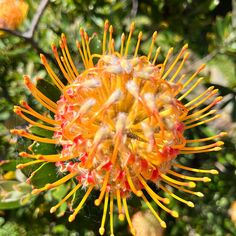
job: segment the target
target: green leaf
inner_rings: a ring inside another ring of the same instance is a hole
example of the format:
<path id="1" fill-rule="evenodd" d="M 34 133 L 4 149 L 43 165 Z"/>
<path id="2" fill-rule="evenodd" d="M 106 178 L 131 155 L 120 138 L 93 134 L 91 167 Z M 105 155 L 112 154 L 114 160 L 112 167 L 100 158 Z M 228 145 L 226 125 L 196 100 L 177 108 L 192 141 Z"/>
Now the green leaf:
<path id="1" fill-rule="evenodd" d="M 37 82 L 36 87 L 46 96 L 53 101 L 56 102 L 60 99 L 61 93 L 59 89 L 47 81 L 43 79 L 38 79 Z"/>
<path id="2" fill-rule="evenodd" d="M 25 163 L 31 161 L 32 161 L 32 159 L 26 158 L 18 158 L 20 159 L 12 160 L 7 160 L 1 161 L 0 166 L 2 170 L 7 171 L 14 171 L 16 170 L 16 166 L 19 164 Z"/>
<path id="3" fill-rule="evenodd" d="M 0 196 L 0 209 L 3 210 L 8 209 L 12 209 L 20 207 L 23 205 L 28 203 L 31 199 L 30 195 L 31 189 L 30 185 L 24 183 L 20 183 L 17 181 L 11 181 L 7 180 L 9 181 L 0 181 L 0 190 L 1 188 Z M 24 201 L 21 200 L 24 199 Z"/>
<path id="4" fill-rule="evenodd" d="M 36 188 L 40 188 L 46 185 L 46 184 L 55 182 L 58 178 L 57 174 L 57 170 L 55 165 L 51 163 L 44 163 L 35 171 L 33 175 L 30 179 L 31 184 Z"/>
<path id="5" fill-rule="evenodd" d="M 42 128 L 35 126 L 31 126 L 29 129 L 29 131 L 33 134 L 43 137 L 51 138 L 52 137 L 54 132 L 49 130 L 46 130 Z"/>
<path id="6" fill-rule="evenodd" d="M 35 154 L 55 154 L 57 153 L 56 146 L 54 144 L 50 144 L 44 143 L 35 142 L 32 146 L 31 149 L 32 147 L 32 152 Z"/>

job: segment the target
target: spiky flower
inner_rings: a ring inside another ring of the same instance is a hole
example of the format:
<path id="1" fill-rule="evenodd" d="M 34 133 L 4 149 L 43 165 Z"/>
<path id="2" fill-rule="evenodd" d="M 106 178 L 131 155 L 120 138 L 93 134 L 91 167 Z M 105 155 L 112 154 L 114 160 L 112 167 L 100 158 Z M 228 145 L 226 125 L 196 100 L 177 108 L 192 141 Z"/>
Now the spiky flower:
<path id="1" fill-rule="evenodd" d="M 23 0 L 1 0 L 0 3 L 0 28 L 15 29 L 19 26 L 21 25 L 27 14 L 28 10 L 28 4 Z M 0 36 L 4 34 L 4 32 L 0 31 Z"/>
<path id="2" fill-rule="evenodd" d="M 174 48 L 169 50 L 163 63 L 156 64 L 160 48 L 153 53 L 157 32 L 153 34 L 148 54 L 139 56 L 138 52 L 143 32 L 139 33 L 133 55 L 129 55 L 131 38 L 134 31 L 134 24 L 131 24 L 127 41 L 123 33 L 121 37 L 121 45 L 118 51 L 114 48 L 113 28 L 106 20 L 104 28 L 101 54 L 93 54 L 90 50 L 90 38 L 84 30 L 80 29 L 81 41 L 76 43 L 85 68 L 79 74 L 69 52 L 65 35 L 62 34 L 60 45 L 62 54 L 61 58 L 55 45 L 52 45 L 53 54 L 64 77 L 62 81 L 52 69 L 43 55 L 41 55 L 42 62 L 53 82 L 61 92 L 61 97 L 56 103 L 50 99 L 47 93 L 43 94 L 30 80 L 28 76 L 24 76 L 25 83 L 32 94 L 42 105 L 51 112 L 47 115 L 40 114 L 23 101 L 20 106 L 15 106 L 14 111 L 32 125 L 55 132 L 52 138 L 44 138 L 23 130 L 12 130 L 13 133 L 38 142 L 48 143 L 61 146 L 61 152 L 49 155 L 22 152 L 21 156 L 32 158 L 33 161 L 17 166 L 21 168 L 29 165 L 52 162 L 64 176 L 55 182 L 46 184 L 44 187 L 32 190 L 34 194 L 59 186 L 72 179 L 77 183 L 58 204 L 50 209 L 53 213 L 77 191 L 86 191 L 81 201 L 69 217 L 69 222 L 73 221 L 93 190 L 100 191 L 94 203 L 97 207 L 103 203 L 103 214 L 99 231 L 102 236 L 105 230 L 105 223 L 108 210 L 110 219 L 110 235 L 114 235 L 113 226 L 113 212 L 117 212 L 120 220 L 127 219 L 131 233 L 136 234 L 130 218 L 127 202 L 127 198 L 134 196 L 140 197 L 165 229 L 166 225 L 148 199 L 151 198 L 158 206 L 174 217 L 178 217 L 178 213 L 166 207 L 170 199 L 159 195 L 159 190 L 163 190 L 166 194 L 191 207 L 195 206 L 192 202 L 184 199 L 173 193 L 173 188 L 202 198 L 203 193 L 190 190 L 196 186 L 196 182 L 209 182 L 210 178 L 180 174 L 180 170 L 198 173 L 218 174 L 216 170 L 205 170 L 188 167 L 180 164 L 176 161 L 177 155 L 209 152 L 221 150 L 222 141 L 212 141 L 226 134 L 222 133 L 214 136 L 191 140 L 185 136 L 185 131 L 217 119 L 219 114 L 213 115 L 217 110 L 211 110 L 222 98 L 216 96 L 217 90 L 211 87 L 185 104 L 181 102 L 203 81 L 198 75 L 205 65 L 200 66 L 194 74 L 188 78 L 178 75 L 188 57 L 187 44 L 183 47 L 171 63 L 167 63 Z M 42 122 L 37 122 L 29 117 L 38 118 Z M 156 184 L 156 189 L 150 183 Z"/>

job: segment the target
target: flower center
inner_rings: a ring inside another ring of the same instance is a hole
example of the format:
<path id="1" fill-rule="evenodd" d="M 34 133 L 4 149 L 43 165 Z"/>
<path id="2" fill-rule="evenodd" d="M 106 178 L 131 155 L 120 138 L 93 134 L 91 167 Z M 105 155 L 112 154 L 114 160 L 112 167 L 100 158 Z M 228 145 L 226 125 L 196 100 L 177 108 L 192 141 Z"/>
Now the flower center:
<path id="1" fill-rule="evenodd" d="M 187 110 L 175 97 L 181 86 L 175 85 L 161 79 L 162 65 L 152 65 L 146 56 L 129 59 L 117 57 L 113 55 L 105 55 L 100 57 L 96 66 L 87 70 L 78 76 L 73 83 L 65 87 L 63 94 L 58 102 L 58 108 L 55 117 L 61 124 L 61 130 L 54 133 L 54 137 L 62 147 L 61 162 L 56 164 L 63 170 L 78 171 L 78 178 L 85 186 L 92 183 L 100 189 L 104 181 L 108 182 L 107 187 L 112 191 L 119 188 L 122 192 L 137 192 L 143 188 L 137 176 L 141 174 L 146 180 L 157 181 L 160 174 L 170 170 L 171 162 L 178 154 L 180 149 L 185 146 L 185 139 L 183 135 L 184 127 L 180 119 L 187 115 Z"/>

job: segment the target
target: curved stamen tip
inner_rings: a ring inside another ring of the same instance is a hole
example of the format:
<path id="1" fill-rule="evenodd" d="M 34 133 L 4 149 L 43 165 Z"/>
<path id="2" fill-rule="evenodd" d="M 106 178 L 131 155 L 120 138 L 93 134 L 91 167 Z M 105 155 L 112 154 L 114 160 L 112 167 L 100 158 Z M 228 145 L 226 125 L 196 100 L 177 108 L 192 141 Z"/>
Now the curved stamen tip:
<path id="1" fill-rule="evenodd" d="M 137 192 L 137 196 L 140 197 L 141 197 L 143 193 L 141 192 L 143 191 L 139 190 Z"/>
<path id="2" fill-rule="evenodd" d="M 167 198 L 163 198 L 163 203 L 167 204 L 167 206 L 170 202 L 171 201 Z"/>
<path id="3" fill-rule="evenodd" d="M 107 31 L 109 27 L 109 21 L 107 19 L 104 24 L 104 30 Z"/>
<path id="4" fill-rule="evenodd" d="M 48 63 L 47 62 L 46 57 L 45 58 L 44 54 L 40 53 L 41 62 L 44 64 Z"/>
<path id="5" fill-rule="evenodd" d="M 64 33 L 63 34 L 62 32 L 61 37 L 64 43 L 66 41 L 66 37 Z"/>
<path id="6" fill-rule="evenodd" d="M 84 35 L 84 30 L 81 26 L 80 30 L 80 34 L 82 38 Z"/>
<path id="7" fill-rule="evenodd" d="M 133 228 L 131 228 L 130 231 L 132 235 L 136 235 L 136 230 Z"/>
<path id="8" fill-rule="evenodd" d="M 215 175 L 220 173 L 218 171 L 213 169 L 213 170 L 210 171 L 211 174 L 215 174 Z"/>
<path id="9" fill-rule="evenodd" d="M 166 228 L 166 223 L 163 221 L 161 221 L 160 224 L 162 228 Z"/>
<path id="10" fill-rule="evenodd" d="M 194 203 L 190 201 L 188 201 L 187 204 L 188 206 L 193 208 L 194 207 Z"/>
<path id="11" fill-rule="evenodd" d="M 138 39 L 142 39 L 142 36 L 143 34 L 141 30 L 138 35 Z"/>
<path id="12" fill-rule="evenodd" d="M 183 50 L 186 50 L 188 47 L 188 43 L 187 43 L 183 46 Z"/>
<path id="13" fill-rule="evenodd" d="M 157 36 L 157 31 L 155 31 L 152 36 L 153 40 L 155 40 Z"/>
<path id="14" fill-rule="evenodd" d="M 130 32 L 133 32 L 135 28 L 135 22 L 132 22 L 130 26 Z"/>
<path id="15" fill-rule="evenodd" d="M 224 142 L 223 141 L 220 141 L 216 142 L 217 147 L 218 146 L 220 146 L 224 145 Z"/>
<path id="16" fill-rule="evenodd" d="M 68 221 L 71 222 L 75 220 L 75 216 L 73 214 L 69 216 Z"/>
<path id="17" fill-rule="evenodd" d="M 196 187 L 196 183 L 194 182 L 189 182 L 188 185 L 189 186 L 187 187 L 194 188 Z"/>
<path id="18" fill-rule="evenodd" d="M 24 164 L 19 164 L 15 167 L 18 169 L 23 169 L 24 168 Z"/>
<path id="19" fill-rule="evenodd" d="M 173 217 L 178 218 L 179 217 L 179 213 L 176 211 L 172 211 L 171 214 Z"/>
<path id="20" fill-rule="evenodd" d="M 198 192 L 195 194 L 199 197 L 204 197 L 204 194 L 200 192 Z"/>
<path id="21" fill-rule="evenodd" d="M 104 227 L 100 227 L 99 230 L 99 234 L 102 235 L 105 233 L 105 228 Z"/>
<path id="22" fill-rule="evenodd" d="M 203 180 L 205 182 L 211 182 L 211 179 L 207 177 L 204 177 Z"/>
<path id="23" fill-rule="evenodd" d="M 50 213 L 54 213 L 57 209 L 56 207 L 53 207 L 50 209 Z"/>
<path id="24" fill-rule="evenodd" d="M 122 213 L 120 213 L 118 217 L 120 221 L 124 221 L 125 217 L 126 216 Z"/>
<path id="25" fill-rule="evenodd" d="M 97 198 L 94 202 L 95 205 L 98 206 L 100 205 L 100 200 L 98 199 Z"/>

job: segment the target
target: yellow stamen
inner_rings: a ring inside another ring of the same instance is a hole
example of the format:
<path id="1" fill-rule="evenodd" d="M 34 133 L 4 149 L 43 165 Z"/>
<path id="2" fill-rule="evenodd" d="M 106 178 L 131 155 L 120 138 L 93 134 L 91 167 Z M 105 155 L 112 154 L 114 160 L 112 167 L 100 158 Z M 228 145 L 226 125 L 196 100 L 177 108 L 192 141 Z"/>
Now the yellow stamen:
<path id="1" fill-rule="evenodd" d="M 130 187 L 131 189 L 134 193 L 136 195 L 139 197 L 142 195 L 142 191 L 141 190 L 137 190 L 135 187 L 131 177 L 129 171 L 127 167 L 125 167 L 126 176 Z"/>
<path id="2" fill-rule="evenodd" d="M 218 171 L 214 169 L 208 170 L 198 169 L 185 166 L 175 163 L 173 163 L 174 166 L 181 169 L 187 170 L 192 172 L 203 173 L 218 174 Z"/>
<path id="3" fill-rule="evenodd" d="M 202 119 L 206 117 L 215 113 L 216 112 L 218 111 L 216 110 L 210 110 L 210 111 L 202 115 L 200 115 L 200 116 L 193 119 L 187 120 L 189 121 L 184 122 L 185 125 L 190 124 L 194 122 Z"/>
<path id="4" fill-rule="evenodd" d="M 215 147 L 213 148 L 201 150 L 194 150 L 184 151 L 180 151 L 180 154 L 187 154 L 202 153 L 209 152 L 218 151 L 222 149 L 221 147 Z"/>
<path id="5" fill-rule="evenodd" d="M 93 185 L 91 186 L 90 186 L 84 196 L 79 204 L 76 208 L 74 212 L 69 217 L 69 222 L 75 221 L 74 220 L 75 218 L 78 213 L 87 199 L 89 195 L 94 187 Z"/>
<path id="6" fill-rule="evenodd" d="M 103 210 L 103 214 L 101 224 L 101 228 L 100 226 L 99 231 L 100 235 L 103 235 L 105 231 L 104 225 L 105 225 L 106 218 L 108 205 L 109 196 L 109 192 L 106 192 L 104 204 Z"/>
<path id="7" fill-rule="evenodd" d="M 204 99 L 206 97 L 206 93 L 207 94 L 213 90 L 214 88 L 214 86 L 212 86 L 210 87 L 198 96 L 197 97 L 193 99 L 189 102 L 186 104 L 185 103 L 185 107 L 188 107 L 189 106 L 198 100 L 203 97 Z"/>
<path id="8" fill-rule="evenodd" d="M 81 184 L 77 184 L 62 200 L 56 205 L 54 206 L 50 209 L 50 213 L 54 213 L 61 205 L 75 193 L 81 186 Z"/>
<path id="9" fill-rule="evenodd" d="M 155 65 L 156 61 L 161 50 L 161 47 L 158 47 L 156 50 L 156 52 L 154 58 L 152 62 L 153 65 Z"/>
<path id="10" fill-rule="evenodd" d="M 120 51 L 120 55 L 123 56 L 124 45 L 125 41 L 125 35 L 126 34 L 122 33 L 121 38 L 121 44 Z"/>
<path id="11" fill-rule="evenodd" d="M 199 146 L 195 147 L 194 146 L 192 147 L 184 147 L 180 150 L 186 151 L 187 150 L 200 150 L 209 149 L 209 148 L 222 146 L 224 143 L 225 142 L 219 141 L 216 142 L 208 145 Z"/>
<path id="12" fill-rule="evenodd" d="M 211 180 L 210 178 L 206 177 L 197 177 L 187 176 L 176 172 L 171 170 L 169 170 L 166 172 L 174 176 L 187 180 L 195 181 L 210 182 Z"/>
<path id="13" fill-rule="evenodd" d="M 160 175 L 165 181 L 173 183 L 177 185 L 184 186 L 191 188 L 197 187 L 195 186 L 197 185 L 193 182 L 184 182 L 173 179 L 168 176 L 164 174 L 160 174 Z"/>
<path id="14" fill-rule="evenodd" d="M 118 188 L 116 191 L 117 204 L 118 210 L 118 215 L 119 213 L 118 217 L 120 221 L 124 221 L 124 217 L 125 217 L 122 209 L 122 205 L 121 200 L 120 191 Z"/>
<path id="15" fill-rule="evenodd" d="M 124 56 L 126 57 L 128 54 L 129 47 L 131 39 L 131 37 L 134 31 L 135 25 L 133 21 L 130 26 L 130 30 L 129 35 L 127 40 L 126 45 Z"/>
<path id="16" fill-rule="evenodd" d="M 55 182 L 47 184 L 43 187 L 38 189 L 34 189 L 32 192 L 32 194 L 37 194 L 43 191 L 51 189 L 56 187 L 66 182 L 71 179 L 77 175 L 79 174 L 76 173 L 71 173 L 63 177 Z"/>
<path id="17" fill-rule="evenodd" d="M 163 63 L 164 68 L 165 67 L 169 58 L 171 55 L 173 51 L 173 47 L 169 49 L 167 53 L 166 57 Z"/>
<path id="18" fill-rule="evenodd" d="M 188 52 L 186 53 L 185 54 L 181 62 L 176 71 L 169 81 L 172 82 L 174 81 L 177 75 L 178 75 L 182 68 L 184 64 L 188 58 L 190 54 Z M 181 83 L 181 82 L 183 79 L 181 76 L 181 80 L 180 78 L 177 82 Z"/>
<path id="19" fill-rule="evenodd" d="M 111 47 L 112 41 L 113 27 L 114 26 L 110 25 L 109 30 L 109 36 L 108 49 L 108 53 L 111 54 L 111 53 L 112 49 L 111 51 L 112 45 Z"/>
<path id="20" fill-rule="evenodd" d="M 43 162 L 45 161 L 43 160 L 34 160 L 36 161 L 31 161 L 26 163 L 17 165 L 16 168 L 22 169 L 28 166 L 36 164 Z"/>
<path id="21" fill-rule="evenodd" d="M 181 187 L 171 183 L 168 183 L 169 185 L 179 190 L 190 194 L 195 195 L 199 197 L 204 197 L 204 194 L 200 192 L 195 192 Z"/>
<path id="22" fill-rule="evenodd" d="M 137 234 L 136 233 L 131 221 L 128 208 L 126 200 L 126 197 L 122 197 L 123 204 L 126 217 L 127 221 L 129 225 L 131 234 L 133 235 Z"/>
<path id="23" fill-rule="evenodd" d="M 178 61 L 179 61 L 180 57 L 183 55 L 184 51 L 188 48 L 188 44 L 185 44 L 179 53 L 174 61 L 166 72 L 162 77 L 163 80 L 167 78 L 167 77 L 173 69 Z"/>
<path id="24" fill-rule="evenodd" d="M 105 175 L 103 183 L 100 194 L 98 199 L 96 199 L 94 203 L 95 203 L 96 206 L 99 206 L 103 198 L 106 191 L 107 184 L 109 179 L 110 173 L 111 172 L 106 172 L 106 175 Z"/>
<path id="25" fill-rule="evenodd" d="M 145 188 L 147 192 L 148 192 L 150 196 L 156 199 L 157 199 L 165 204 L 169 204 L 170 202 L 171 201 L 167 198 L 165 198 L 161 197 L 154 192 L 148 185 L 144 179 L 139 175 L 138 176 L 138 177 L 140 181 Z"/>
<path id="26" fill-rule="evenodd" d="M 186 139 L 186 143 L 189 143 L 202 142 L 208 141 L 214 139 L 225 136 L 226 135 L 228 134 L 226 132 L 222 132 L 217 135 L 212 136 L 204 138 L 199 139 L 187 140 Z"/>
<path id="27" fill-rule="evenodd" d="M 84 36 L 85 32 L 84 32 L 83 28 L 80 28 L 80 32 L 82 45 L 84 57 L 87 65 L 89 66 L 89 63 L 88 56 L 85 44 L 85 40 Z"/>
<path id="28" fill-rule="evenodd" d="M 177 200 L 189 206 L 190 207 L 194 207 L 194 203 L 190 201 L 188 201 L 180 197 L 173 193 L 162 185 L 160 183 L 159 187 L 164 191 Z"/>
<path id="29" fill-rule="evenodd" d="M 103 40 L 102 45 L 102 54 L 104 55 L 106 51 L 106 40 L 107 32 L 109 27 L 109 23 L 108 20 L 106 20 L 104 26 Z"/>
<path id="30" fill-rule="evenodd" d="M 140 43 L 142 39 L 142 32 L 139 32 L 138 39 L 135 50 L 134 56 L 135 58 L 138 54 L 138 52 L 140 45 Z"/>
<path id="31" fill-rule="evenodd" d="M 201 83 L 204 78 L 199 78 L 185 93 L 180 97 L 177 99 L 180 101 L 184 98 L 191 92 Z"/>
<path id="32" fill-rule="evenodd" d="M 218 114 L 213 117 L 197 123 L 187 126 L 185 126 L 185 130 L 195 127 L 200 125 L 205 124 L 214 120 L 219 119 L 217 118 L 221 117 L 221 114 Z"/>
<path id="33" fill-rule="evenodd" d="M 80 45 L 79 41 L 76 41 L 76 44 L 80 54 L 81 58 L 86 69 L 88 68 L 88 65 L 86 61 L 85 60 L 84 55 L 81 49 L 81 45 Z"/>
<path id="34" fill-rule="evenodd" d="M 148 56 L 148 59 L 149 61 L 152 54 L 154 44 L 157 37 L 157 31 L 155 31 L 152 36 L 152 40 L 149 50 L 147 58 Z"/>
<path id="35" fill-rule="evenodd" d="M 110 236 L 114 236 L 114 232 L 113 219 L 113 207 L 114 209 L 113 200 L 113 196 L 111 192 L 110 199 Z"/>
<path id="36" fill-rule="evenodd" d="M 159 222 L 162 228 L 166 228 L 166 224 L 160 217 L 151 205 L 147 199 L 143 194 L 142 197 L 144 201 L 153 214 Z"/>

